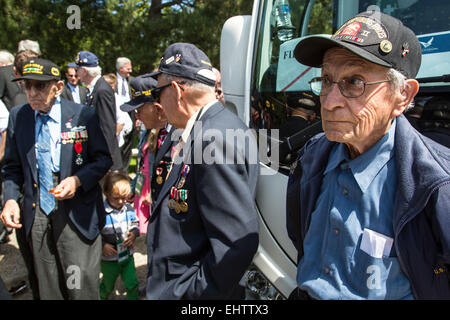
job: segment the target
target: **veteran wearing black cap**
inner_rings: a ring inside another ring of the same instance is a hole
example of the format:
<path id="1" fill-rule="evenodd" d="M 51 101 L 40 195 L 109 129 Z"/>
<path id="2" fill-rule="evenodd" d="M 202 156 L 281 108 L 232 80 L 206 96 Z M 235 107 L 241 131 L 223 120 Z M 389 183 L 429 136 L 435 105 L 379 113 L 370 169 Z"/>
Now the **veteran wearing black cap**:
<path id="1" fill-rule="evenodd" d="M 153 202 L 147 237 L 148 261 L 147 299 L 244 299 L 244 272 L 250 264 L 258 246 L 258 223 L 254 200 L 258 171 L 256 141 L 245 125 L 216 99 L 215 92 L 216 78 L 209 59 L 202 50 L 189 43 L 174 43 L 166 49 L 157 72 L 152 75 L 158 78 L 158 88 L 152 90 L 152 96 L 161 103 L 170 124 L 179 129 L 181 136 L 172 156 L 174 163 L 157 199 Z M 208 160 L 208 154 L 216 157 Z M 243 139 L 235 139 L 237 135 Z"/>
<path id="2" fill-rule="evenodd" d="M 138 147 L 139 152 L 137 158 L 136 177 L 132 183 L 132 191 L 134 195 L 134 205 L 139 222 L 140 234 L 146 234 L 148 221 L 150 215 L 151 205 L 152 201 L 157 198 L 171 165 L 171 153 L 172 147 L 175 142 L 171 140 L 171 135 L 175 128 L 167 123 L 167 118 L 161 105 L 152 97 L 151 93 L 157 86 L 157 82 L 154 78 L 146 75 L 130 79 L 131 100 L 120 107 L 122 111 L 127 112 L 134 111 L 138 120 L 141 120 L 147 130 L 144 136 L 141 137 Z"/>
<path id="3" fill-rule="evenodd" d="M 421 47 L 414 33 L 397 19 L 382 13 L 372 11 L 359 14 L 345 23 L 331 38 L 313 36 L 300 41 L 293 52 L 300 63 L 315 67 L 322 67 L 321 77 L 310 80 L 311 90 L 320 97 L 323 133 L 312 138 L 300 152 L 289 177 L 287 196 L 287 231 L 298 251 L 298 267 L 297 280 L 299 288 L 293 292 L 292 298 L 304 299 L 450 299 L 449 267 L 450 259 L 450 214 L 450 153 L 448 149 L 424 137 L 412 127 L 403 114 L 411 105 L 420 87 L 415 79 L 421 63 Z"/>
<path id="4" fill-rule="evenodd" d="M 38 292 L 33 295 L 42 299 L 98 299 L 101 246 L 101 239 L 98 235 L 104 223 L 105 215 L 101 191 L 98 182 L 106 173 L 112 164 L 111 158 L 95 111 L 91 108 L 60 98 L 64 83 L 60 79 L 60 70 L 52 61 L 35 58 L 27 61 L 23 67 L 23 76 L 18 80 L 24 80 L 26 93 L 29 103 L 11 109 L 8 127 L 4 163 L 2 170 L 4 182 L 4 206 L 1 217 L 2 221 L 9 227 L 18 229 L 26 240 L 20 244 L 28 246 L 26 250 L 31 253 L 32 263 L 28 270 L 36 275 L 38 284 Z M 18 202 L 23 195 L 20 210 Z"/>

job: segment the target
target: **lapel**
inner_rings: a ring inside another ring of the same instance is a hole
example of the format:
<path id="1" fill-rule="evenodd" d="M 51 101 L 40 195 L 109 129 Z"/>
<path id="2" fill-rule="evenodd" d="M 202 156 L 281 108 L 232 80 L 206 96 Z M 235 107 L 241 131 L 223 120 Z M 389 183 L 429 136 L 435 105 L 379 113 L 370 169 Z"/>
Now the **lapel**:
<path id="1" fill-rule="evenodd" d="M 169 132 L 165 138 L 163 144 L 162 144 L 160 149 L 157 152 L 155 159 L 155 164 L 158 164 L 164 156 L 168 151 L 173 144 L 172 140 L 171 142 L 171 137 L 172 133 L 176 130 L 175 127 L 172 126 L 171 130 Z"/>
<path id="2" fill-rule="evenodd" d="M 37 172 L 37 165 L 35 143 L 36 143 L 35 130 L 36 125 L 35 124 L 35 113 L 28 104 L 29 110 L 24 113 L 25 119 L 23 128 L 22 132 L 18 132 L 23 139 L 24 140 L 20 139 L 23 144 L 23 148 L 27 151 L 26 156 L 35 182 L 38 183 Z M 33 130 L 29 130 L 29 126 L 31 126 Z"/>
<path id="3" fill-rule="evenodd" d="M 71 175 L 73 160 L 73 151 L 74 143 L 61 144 L 60 167 L 60 178 L 61 180 Z M 61 132 L 67 132 L 72 130 L 65 125 L 71 122 L 71 128 L 79 124 L 73 122 L 74 112 L 71 107 L 67 106 L 67 102 L 61 99 Z"/>
<path id="4" fill-rule="evenodd" d="M 187 158 L 191 160 L 189 160 L 191 168 L 191 175 L 192 173 L 192 158 L 191 151 L 195 140 L 202 137 L 198 137 L 202 132 L 201 128 L 203 121 L 214 116 L 224 108 L 220 103 L 216 103 L 207 110 L 198 123 L 195 124 L 183 149 L 183 155 L 185 151 L 189 152 L 189 156 Z M 151 221 L 155 218 L 157 211 L 156 210 L 172 187 L 177 181 L 180 176 L 181 171 L 185 163 L 183 160 L 180 164 L 175 164 L 170 172 L 169 176 L 165 182 L 159 194 L 158 198 L 152 207 L 152 214 L 149 221 Z M 176 129 L 172 128 L 170 135 Z M 187 148 L 188 144 L 191 147 Z"/>

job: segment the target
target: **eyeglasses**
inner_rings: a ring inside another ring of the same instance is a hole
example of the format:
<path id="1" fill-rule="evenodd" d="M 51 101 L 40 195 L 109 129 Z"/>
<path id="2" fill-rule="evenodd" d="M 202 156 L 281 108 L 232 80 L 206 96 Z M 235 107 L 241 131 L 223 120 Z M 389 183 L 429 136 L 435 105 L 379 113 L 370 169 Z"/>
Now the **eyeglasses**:
<path id="1" fill-rule="evenodd" d="M 356 77 L 345 78 L 338 81 L 333 81 L 326 77 L 316 77 L 309 81 L 310 86 L 313 93 L 318 96 L 325 96 L 329 94 L 332 88 L 333 84 L 337 84 L 340 91 L 343 96 L 349 98 L 355 98 L 359 97 L 363 95 L 365 91 L 365 86 L 375 84 L 386 82 L 390 82 L 392 80 L 383 80 L 370 82 L 366 82 Z"/>
<path id="2" fill-rule="evenodd" d="M 168 84 L 158 87 L 155 88 L 151 90 L 151 95 L 154 99 L 156 102 L 160 102 L 160 97 L 163 90 L 164 89 L 167 87 L 171 86 L 172 83 L 168 83 Z M 181 85 L 185 84 L 187 82 L 183 81 L 178 81 L 180 82 L 176 82 L 180 87 L 181 90 L 184 91 L 184 89 Z"/>
<path id="3" fill-rule="evenodd" d="M 33 86 L 36 91 L 41 91 L 45 90 L 48 87 L 51 82 L 52 81 L 33 81 L 25 80 L 25 89 L 30 91 Z"/>

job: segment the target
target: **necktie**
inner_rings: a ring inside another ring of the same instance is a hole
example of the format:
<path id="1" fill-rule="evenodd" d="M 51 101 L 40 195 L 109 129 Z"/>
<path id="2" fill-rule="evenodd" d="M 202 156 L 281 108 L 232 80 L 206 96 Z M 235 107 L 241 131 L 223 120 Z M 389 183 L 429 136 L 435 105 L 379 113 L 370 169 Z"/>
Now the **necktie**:
<path id="1" fill-rule="evenodd" d="M 164 128 L 160 130 L 158 140 L 158 148 L 159 150 L 163 142 L 165 137 L 166 137 L 168 133 L 166 129 Z"/>
<path id="2" fill-rule="evenodd" d="M 49 119 L 48 115 L 39 114 L 41 121 L 41 125 L 38 136 L 37 143 L 37 159 L 39 180 L 40 190 L 40 205 L 42 209 L 47 215 L 51 213 L 55 206 L 55 199 L 52 194 L 49 193 L 50 189 L 53 188 L 53 180 L 51 168 L 52 166 L 51 162 L 50 139 L 50 133 L 49 128 L 47 123 Z"/>
<path id="3" fill-rule="evenodd" d="M 125 87 L 126 79 L 123 78 L 122 81 L 122 96 L 126 96 L 126 89 Z"/>

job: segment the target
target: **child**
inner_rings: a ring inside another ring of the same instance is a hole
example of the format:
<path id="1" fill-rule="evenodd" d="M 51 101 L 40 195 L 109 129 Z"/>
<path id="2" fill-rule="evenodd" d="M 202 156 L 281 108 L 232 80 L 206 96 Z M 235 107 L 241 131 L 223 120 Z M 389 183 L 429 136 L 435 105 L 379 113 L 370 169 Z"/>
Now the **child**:
<path id="1" fill-rule="evenodd" d="M 138 283 L 134 261 L 132 247 L 137 236 L 139 236 L 139 223 L 132 206 L 126 200 L 130 193 L 130 179 L 124 172 L 115 171 L 110 173 L 105 177 L 103 187 L 103 192 L 106 198 L 104 204 L 107 215 L 105 225 L 101 232 L 102 236 L 103 248 L 101 266 L 101 271 L 103 274 L 103 278 L 99 288 L 100 298 L 104 300 L 108 298 L 114 287 L 116 279 L 120 274 L 126 288 L 128 300 L 138 300 Z"/>

